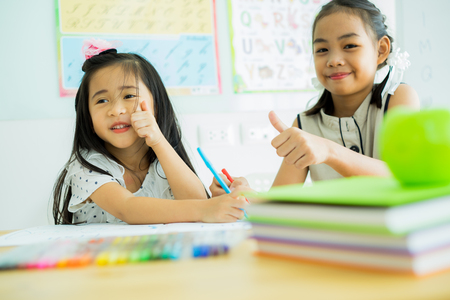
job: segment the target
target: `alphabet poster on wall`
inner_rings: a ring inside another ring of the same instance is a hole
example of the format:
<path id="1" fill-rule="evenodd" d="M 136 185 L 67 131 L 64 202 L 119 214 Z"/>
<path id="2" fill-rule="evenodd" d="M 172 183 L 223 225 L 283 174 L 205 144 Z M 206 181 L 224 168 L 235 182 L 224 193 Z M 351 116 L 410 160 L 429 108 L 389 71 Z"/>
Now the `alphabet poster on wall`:
<path id="1" fill-rule="evenodd" d="M 80 51 L 84 40 L 93 38 L 111 41 L 120 41 L 122 45 L 117 48 L 118 52 L 130 52 L 137 53 L 147 58 L 153 65 L 161 77 L 170 95 L 185 95 L 216 94 L 221 92 L 216 33 L 215 6 L 215 0 L 98 0 L 93 2 L 89 0 L 55 0 L 57 9 L 57 35 L 60 93 L 61 97 L 75 95 L 83 74 L 81 67 L 85 59 Z"/>
<path id="2" fill-rule="evenodd" d="M 228 0 L 233 66 L 233 84 L 235 93 L 260 92 L 273 92 L 314 90 L 310 79 L 315 76 L 312 54 L 312 38 L 311 29 L 314 18 L 322 6 L 331 0 L 260 0 L 256 1 L 240 0 Z"/>

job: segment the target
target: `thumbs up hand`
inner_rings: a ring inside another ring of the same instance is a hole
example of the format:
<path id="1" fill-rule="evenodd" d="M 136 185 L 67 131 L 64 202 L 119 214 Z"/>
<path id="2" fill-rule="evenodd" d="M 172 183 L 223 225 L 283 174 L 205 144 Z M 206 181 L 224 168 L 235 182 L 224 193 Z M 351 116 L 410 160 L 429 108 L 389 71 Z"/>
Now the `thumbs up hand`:
<path id="1" fill-rule="evenodd" d="M 284 124 L 276 114 L 273 110 L 269 114 L 269 119 L 271 123 L 276 130 L 281 133 L 290 127 Z"/>
<path id="2" fill-rule="evenodd" d="M 269 114 L 269 120 L 273 126 L 280 134 L 273 139 L 271 143 L 273 147 L 277 150 L 277 155 L 284 158 L 284 162 L 290 165 L 294 165 L 298 169 L 304 169 L 310 165 L 317 164 L 326 163 L 331 154 L 331 141 L 327 139 L 308 133 L 294 126 L 288 128 L 272 110 Z"/>
<path id="3" fill-rule="evenodd" d="M 156 145 L 164 138 L 154 116 L 152 111 L 149 107 L 148 103 L 143 99 L 138 105 L 136 111 L 131 115 L 131 119 L 132 125 L 139 137 L 145 138 L 146 143 L 150 148 Z"/>

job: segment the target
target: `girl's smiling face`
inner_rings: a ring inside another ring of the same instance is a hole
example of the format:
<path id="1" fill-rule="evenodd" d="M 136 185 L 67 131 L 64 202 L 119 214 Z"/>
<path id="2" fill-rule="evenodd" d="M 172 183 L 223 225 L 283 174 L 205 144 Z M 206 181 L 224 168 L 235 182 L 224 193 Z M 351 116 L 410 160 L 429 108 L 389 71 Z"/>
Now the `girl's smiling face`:
<path id="1" fill-rule="evenodd" d="M 313 37 L 314 60 L 317 77 L 324 87 L 334 96 L 349 96 L 354 95 L 363 100 L 371 91 L 378 65 L 384 61 L 389 53 L 384 54 L 384 49 L 387 37 L 383 37 L 380 41 L 375 41 L 372 32 L 368 33 L 368 29 L 360 18 L 354 15 L 342 12 L 337 12 L 324 17 L 317 22 L 314 32 Z M 387 46 L 390 47 L 389 41 Z"/>
<path id="2" fill-rule="evenodd" d="M 95 133 L 104 141 L 107 149 L 110 147 L 122 149 L 128 148 L 134 145 L 140 146 L 143 139 L 138 136 L 131 124 L 131 115 L 135 112 L 136 108 L 142 101 L 146 101 L 153 115 L 153 98 L 151 93 L 141 80 L 137 80 L 133 74 L 124 74 L 122 66 L 113 65 L 99 70 L 93 75 L 89 84 L 89 110 L 92 120 Z"/>

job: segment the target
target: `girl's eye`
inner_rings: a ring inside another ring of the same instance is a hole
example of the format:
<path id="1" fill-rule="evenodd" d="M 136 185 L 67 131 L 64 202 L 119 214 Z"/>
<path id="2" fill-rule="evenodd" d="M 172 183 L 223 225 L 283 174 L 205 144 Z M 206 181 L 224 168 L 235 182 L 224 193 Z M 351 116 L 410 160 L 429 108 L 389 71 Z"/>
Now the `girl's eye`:
<path id="1" fill-rule="evenodd" d="M 97 104 L 105 103 L 109 101 L 105 99 L 101 99 L 97 101 Z"/>
<path id="2" fill-rule="evenodd" d="M 355 48 L 358 46 L 354 44 L 348 44 L 350 45 L 346 45 L 344 48 L 344 49 L 348 49 Z"/>
<path id="3" fill-rule="evenodd" d="M 316 53 L 323 53 L 329 51 L 325 48 L 321 48 L 317 50 Z"/>
<path id="4" fill-rule="evenodd" d="M 129 94 L 125 96 L 124 99 L 130 99 L 136 97 L 136 95 Z"/>

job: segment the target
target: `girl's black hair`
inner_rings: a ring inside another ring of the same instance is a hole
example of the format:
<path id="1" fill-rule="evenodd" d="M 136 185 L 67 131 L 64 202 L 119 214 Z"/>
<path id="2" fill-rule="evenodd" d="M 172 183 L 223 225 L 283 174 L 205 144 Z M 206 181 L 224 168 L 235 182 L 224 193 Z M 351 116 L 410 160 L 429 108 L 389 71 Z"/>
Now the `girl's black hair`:
<path id="1" fill-rule="evenodd" d="M 366 30 L 373 33 L 377 41 L 385 36 L 388 37 L 392 45 L 394 40 L 387 32 L 387 26 L 385 23 L 386 18 L 374 4 L 367 0 L 333 0 L 321 7 L 321 9 L 314 21 L 312 29 L 313 41 L 314 39 L 314 32 L 318 21 L 327 16 L 337 12 L 343 12 L 352 15 L 358 16 L 366 26 Z M 313 115 L 319 112 L 323 107 L 326 112 L 330 112 L 334 110 L 334 107 L 331 94 L 328 90 L 325 90 L 316 104 L 305 112 L 306 115 Z M 378 108 L 381 108 L 382 102 L 381 94 L 389 76 L 389 73 L 381 84 L 377 85 L 372 95 L 371 102 L 376 104 Z M 378 70 L 386 65 L 386 61 L 385 61 L 378 65 Z M 389 51 L 392 52 L 392 47 Z"/>
<path id="2" fill-rule="evenodd" d="M 108 152 L 103 141 L 94 131 L 88 103 L 89 95 L 89 84 L 93 75 L 99 70 L 111 66 L 121 66 L 125 74 L 135 74 L 136 81 L 141 80 L 153 95 L 153 103 L 156 121 L 162 133 L 176 152 L 193 172 L 195 172 L 181 140 L 181 133 L 175 113 L 165 88 L 159 75 L 153 66 L 144 58 L 138 54 L 128 53 L 117 53 L 114 48 L 87 59 L 81 68 L 85 72 L 75 98 L 76 121 L 73 146 L 71 156 L 65 167 L 61 172 L 54 186 L 53 197 L 53 216 L 55 224 L 72 224 L 72 213 L 67 210 L 71 196 L 71 187 L 63 184 L 67 173 L 67 169 L 73 161 L 78 160 L 84 167 L 102 174 L 109 175 L 106 171 L 88 162 L 82 155 L 82 151 L 94 150 L 119 163 L 121 162 Z M 150 165 L 158 158 L 150 146 L 145 158 Z"/>

